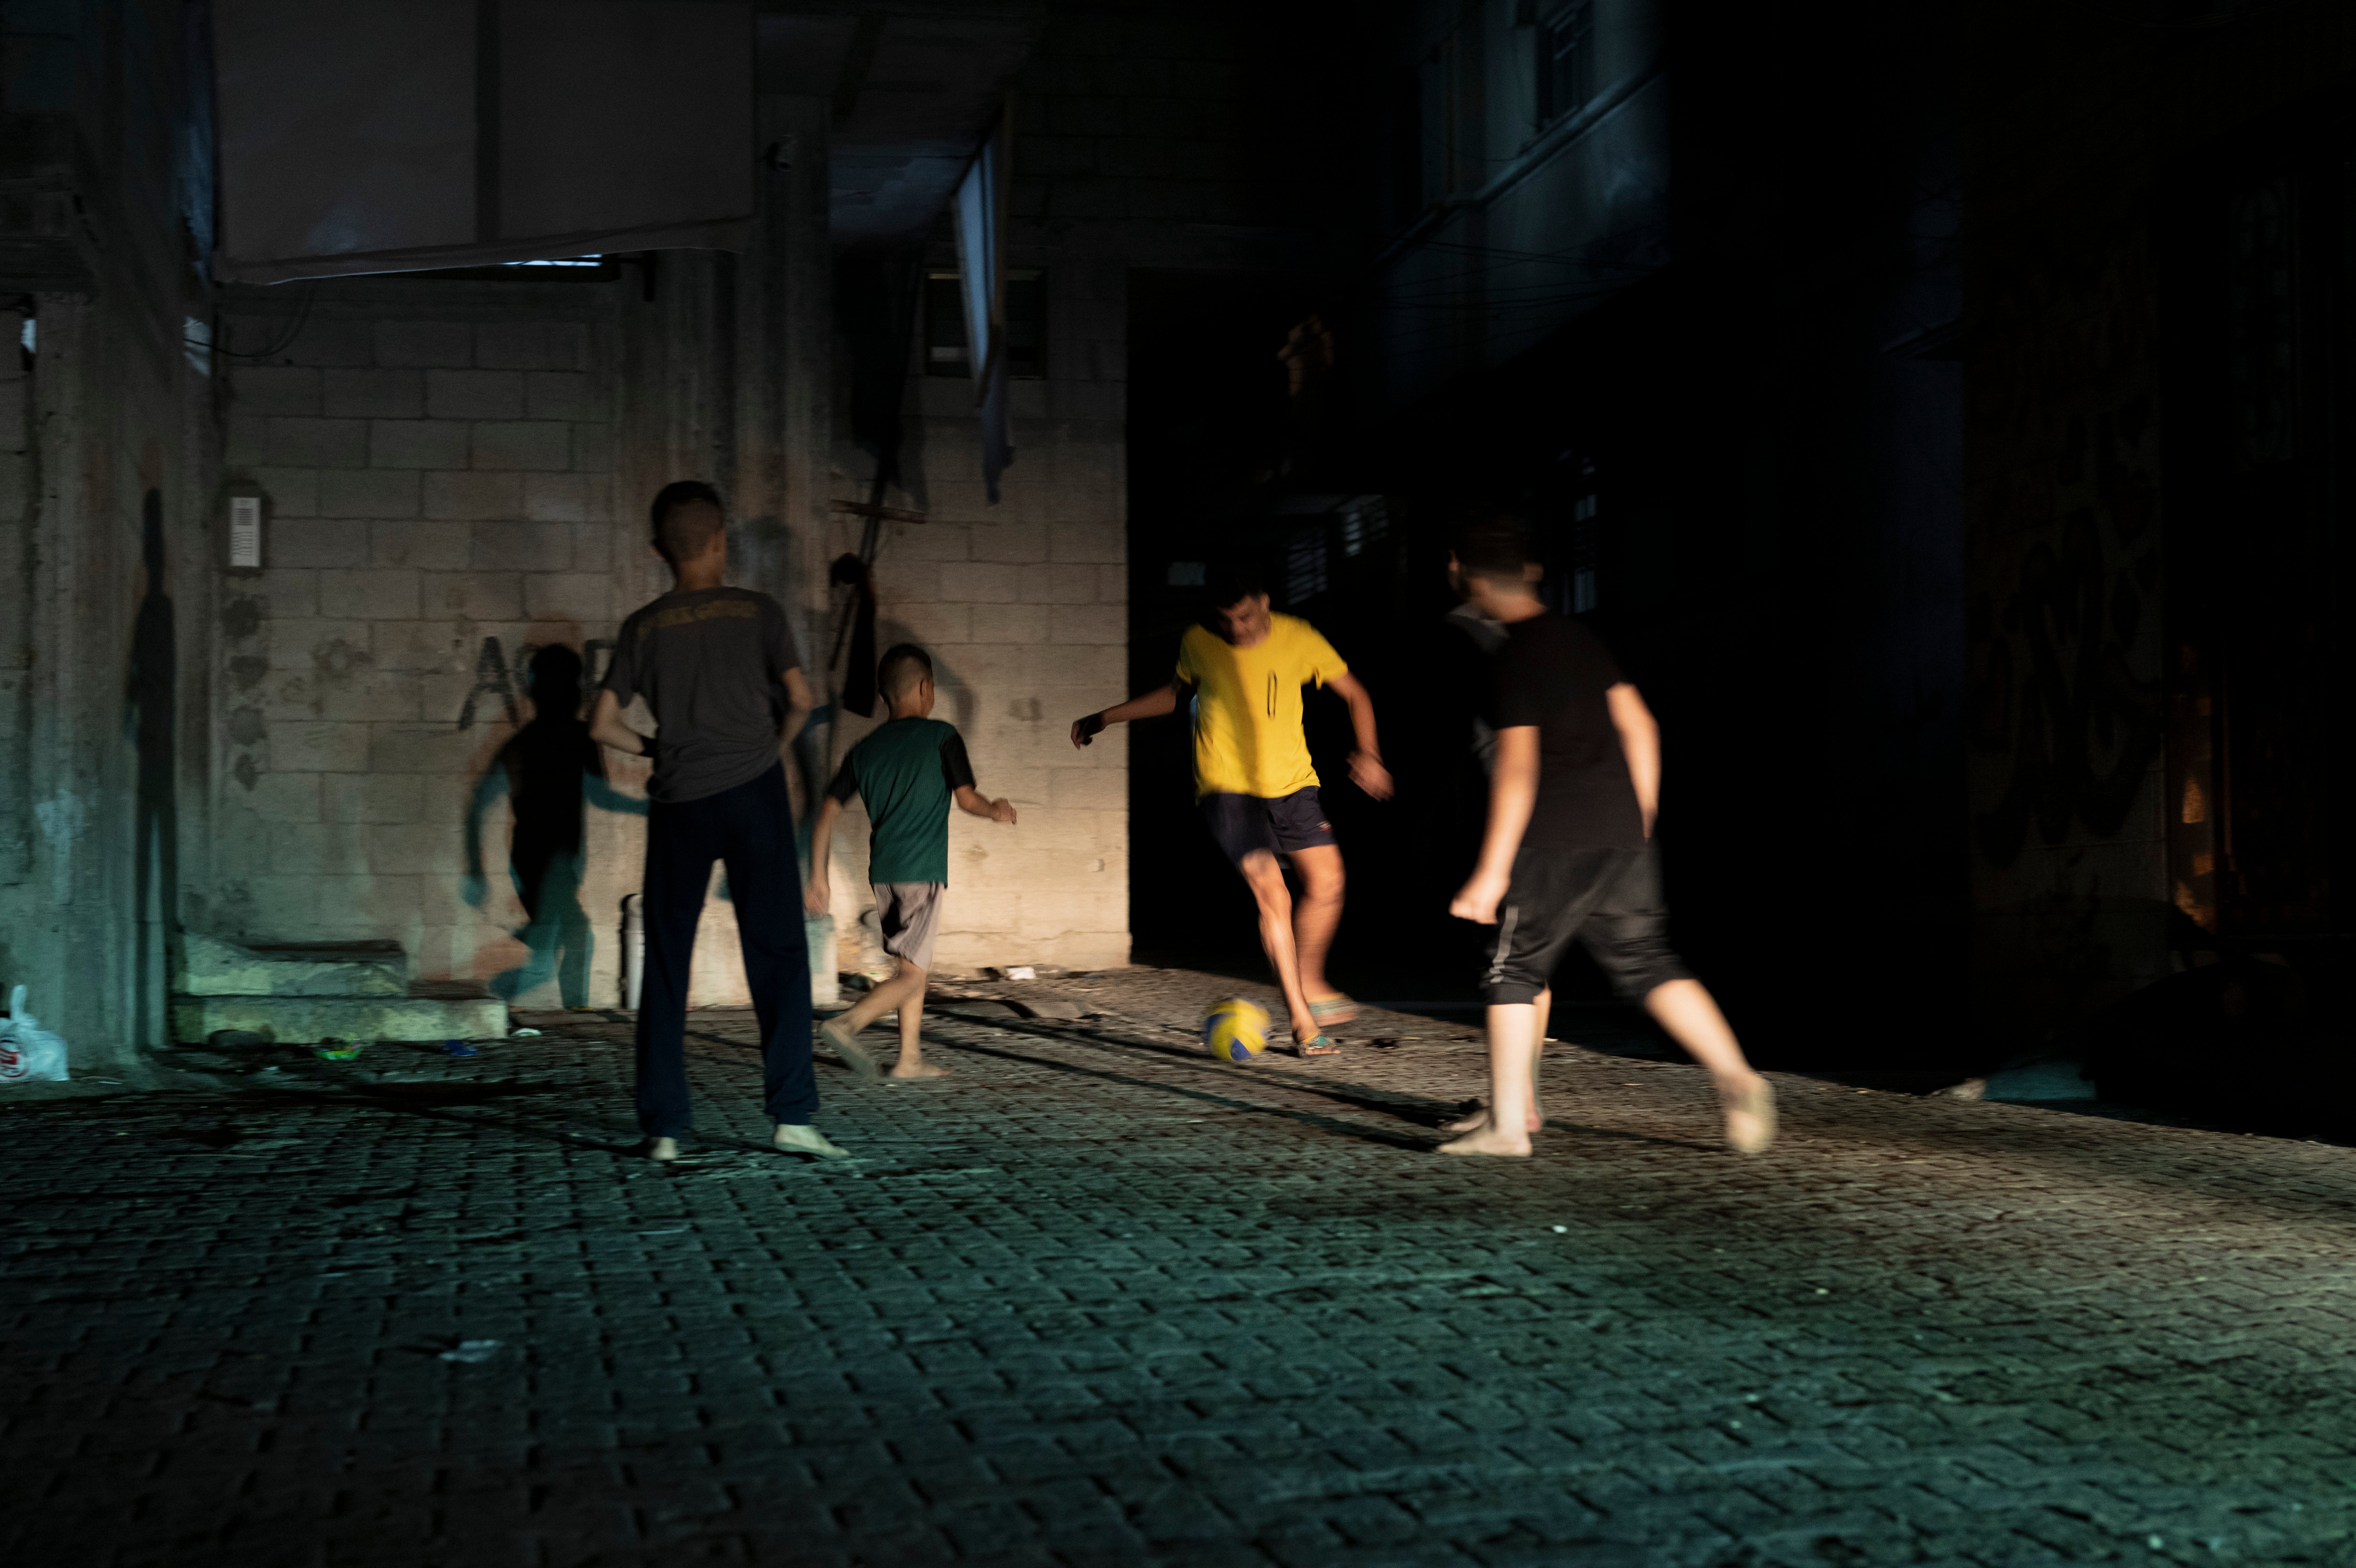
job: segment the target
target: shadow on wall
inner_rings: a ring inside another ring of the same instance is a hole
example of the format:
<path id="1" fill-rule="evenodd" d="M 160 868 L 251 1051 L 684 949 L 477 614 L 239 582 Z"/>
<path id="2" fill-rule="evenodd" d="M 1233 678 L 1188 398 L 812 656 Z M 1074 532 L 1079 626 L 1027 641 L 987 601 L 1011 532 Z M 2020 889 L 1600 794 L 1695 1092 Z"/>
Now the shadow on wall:
<path id="1" fill-rule="evenodd" d="M 166 992 L 178 961 L 175 701 L 177 683 L 175 603 L 166 590 L 166 550 L 160 491 L 150 487 L 142 500 L 143 594 L 134 623 L 125 684 L 125 726 L 135 747 L 135 906 L 140 937 L 135 984 L 135 1017 L 142 1030 L 163 1029 Z"/>
<path id="2" fill-rule="evenodd" d="M 503 793 L 513 813 L 508 869 L 529 923 L 516 934 L 528 950 L 524 963 L 491 977 L 491 992 L 509 1001 L 553 977 L 565 1008 L 588 1006 L 594 939 L 593 923 L 582 903 L 585 810 L 590 804 L 616 813 L 645 816 L 648 803 L 619 793 L 606 779 L 601 749 L 589 734 L 584 710 L 584 668 L 580 652 L 558 642 L 534 650 L 526 667 L 526 688 L 534 716 L 498 750 L 474 790 L 466 816 L 465 900 L 479 910 L 488 895 L 482 854 L 483 821 Z"/>

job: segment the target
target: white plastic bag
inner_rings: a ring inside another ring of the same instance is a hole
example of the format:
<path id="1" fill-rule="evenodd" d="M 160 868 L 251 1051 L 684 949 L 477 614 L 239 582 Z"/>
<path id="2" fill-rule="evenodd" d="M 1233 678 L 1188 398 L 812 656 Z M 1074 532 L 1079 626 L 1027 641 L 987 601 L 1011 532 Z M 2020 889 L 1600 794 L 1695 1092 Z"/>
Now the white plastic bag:
<path id="1" fill-rule="evenodd" d="M 19 984 L 12 990 L 9 1017 L 0 1019 L 0 1083 L 28 1081 L 68 1081 L 67 1047 L 62 1038 L 38 1028 L 38 1020 L 26 1010 L 27 987 Z"/>

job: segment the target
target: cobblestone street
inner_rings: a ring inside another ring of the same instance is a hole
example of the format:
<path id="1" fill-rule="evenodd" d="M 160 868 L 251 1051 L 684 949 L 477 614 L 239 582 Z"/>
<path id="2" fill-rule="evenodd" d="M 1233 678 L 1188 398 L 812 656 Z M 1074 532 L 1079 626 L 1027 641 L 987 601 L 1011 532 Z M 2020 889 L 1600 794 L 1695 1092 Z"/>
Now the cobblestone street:
<path id="1" fill-rule="evenodd" d="M 348 1066 L 258 1051 L 167 1092 L 0 1101 L 8 1159 L 0 1307 L 6 1384 L 0 1560 L 27 1568 L 113 1564 L 1128 1563 L 1707 1565 L 2356 1563 L 2356 1376 L 2350 1357 L 2356 1150 L 1781 1078 L 1784 1141 L 1751 1161 L 1721 1149 L 1707 1081 L 1693 1068 L 1601 1051 L 1626 1023 L 1563 1021 L 1546 1067 L 1552 1125 L 1529 1163 L 1432 1158 L 1433 1125 L 1479 1088 L 1480 1052 L 1463 1026 L 1385 1014 L 1359 1024 L 1340 1058 L 1227 1068 L 1189 1047 L 1191 1019 L 1234 983 L 1173 972 L 1129 971 L 967 991 L 927 1027 L 952 1081 L 862 1089 L 822 1056 L 823 1127 L 858 1157 L 822 1165 L 767 1154 L 748 1017 L 703 1011 L 691 1020 L 702 1152 L 669 1171 L 632 1157 L 626 1020 L 602 1013 L 525 1016 L 543 1035 L 487 1044 L 475 1061 L 381 1043 Z M 1087 1020 L 1017 1017 L 991 996 L 1076 1002 Z"/>

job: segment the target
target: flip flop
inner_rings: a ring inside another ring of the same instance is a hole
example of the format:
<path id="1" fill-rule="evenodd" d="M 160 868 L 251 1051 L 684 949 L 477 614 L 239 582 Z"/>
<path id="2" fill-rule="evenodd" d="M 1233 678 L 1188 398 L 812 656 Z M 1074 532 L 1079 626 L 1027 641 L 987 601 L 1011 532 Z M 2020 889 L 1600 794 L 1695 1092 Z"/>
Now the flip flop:
<path id="1" fill-rule="evenodd" d="M 1341 1053 L 1341 1047 L 1328 1036 L 1321 1032 L 1306 1041 L 1297 1041 L 1292 1048 L 1292 1053 L 1301 1058 L 1336 1055 Z"/>
<path id="2" fill-rule="evenodd" d="M 1328 1025 L 1344 1025 L 1355 1020 L 1360 1011 L 1359 1004 L 1344 994 L 1336 993 L 1323 999 L 1312 998 L 1309 1004 L 1313 1022 L 1322 1027 Z"/>
<path id="3" fill-rule="evenodd" d="M 880 1080 L 880 1072 L 874 1058 L 857 1041 L 851 1032 L 832 1019 L 819 1026 L 819 1032 L 846 1065 L 850 1067 L 862 1084 L 873 1084 Z"/>

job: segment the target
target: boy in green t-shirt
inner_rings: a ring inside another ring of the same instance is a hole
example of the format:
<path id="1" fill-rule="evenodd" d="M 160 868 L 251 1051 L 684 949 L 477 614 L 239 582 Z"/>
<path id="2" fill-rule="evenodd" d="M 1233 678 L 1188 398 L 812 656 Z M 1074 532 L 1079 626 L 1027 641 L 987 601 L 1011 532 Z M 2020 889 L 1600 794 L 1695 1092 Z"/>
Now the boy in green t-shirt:
<path id="1" fill-rule="evenodd" d="M 855 1036 L 884 1013 L 898 1010 L 901 1053 L 890 1075 L 897 1079 L 940 1078 L 948 1070 L 923 1062 L 920 1034 L 922 1006 L 948 873 L 947 811 L 951 801 L 967 813 L 1012 826 L 1017 815 L 1010 800 L 991 800 L 978 793 L 963 741 L 953 725 L 929 718 L 937 699 L 931 660 L 920 647 L 904 643 L 888 650 L 879 664 L 878 686 L 890 706 L 890 719 L 851 749 L 821 805 L 812 828 L 812 872 L 804 901 L 810 912 L 824 913 L 830 908 L 830 850 L 833 826 L 843 804 L 855 795 L 862 796 L 871 819 L 870 878 L 886 952 L 896 960 L 897 972 L 842 1015 L 822 1025 L 819 1032 L 852 1067 L 872 1072 L 872 1061 Z"/>

